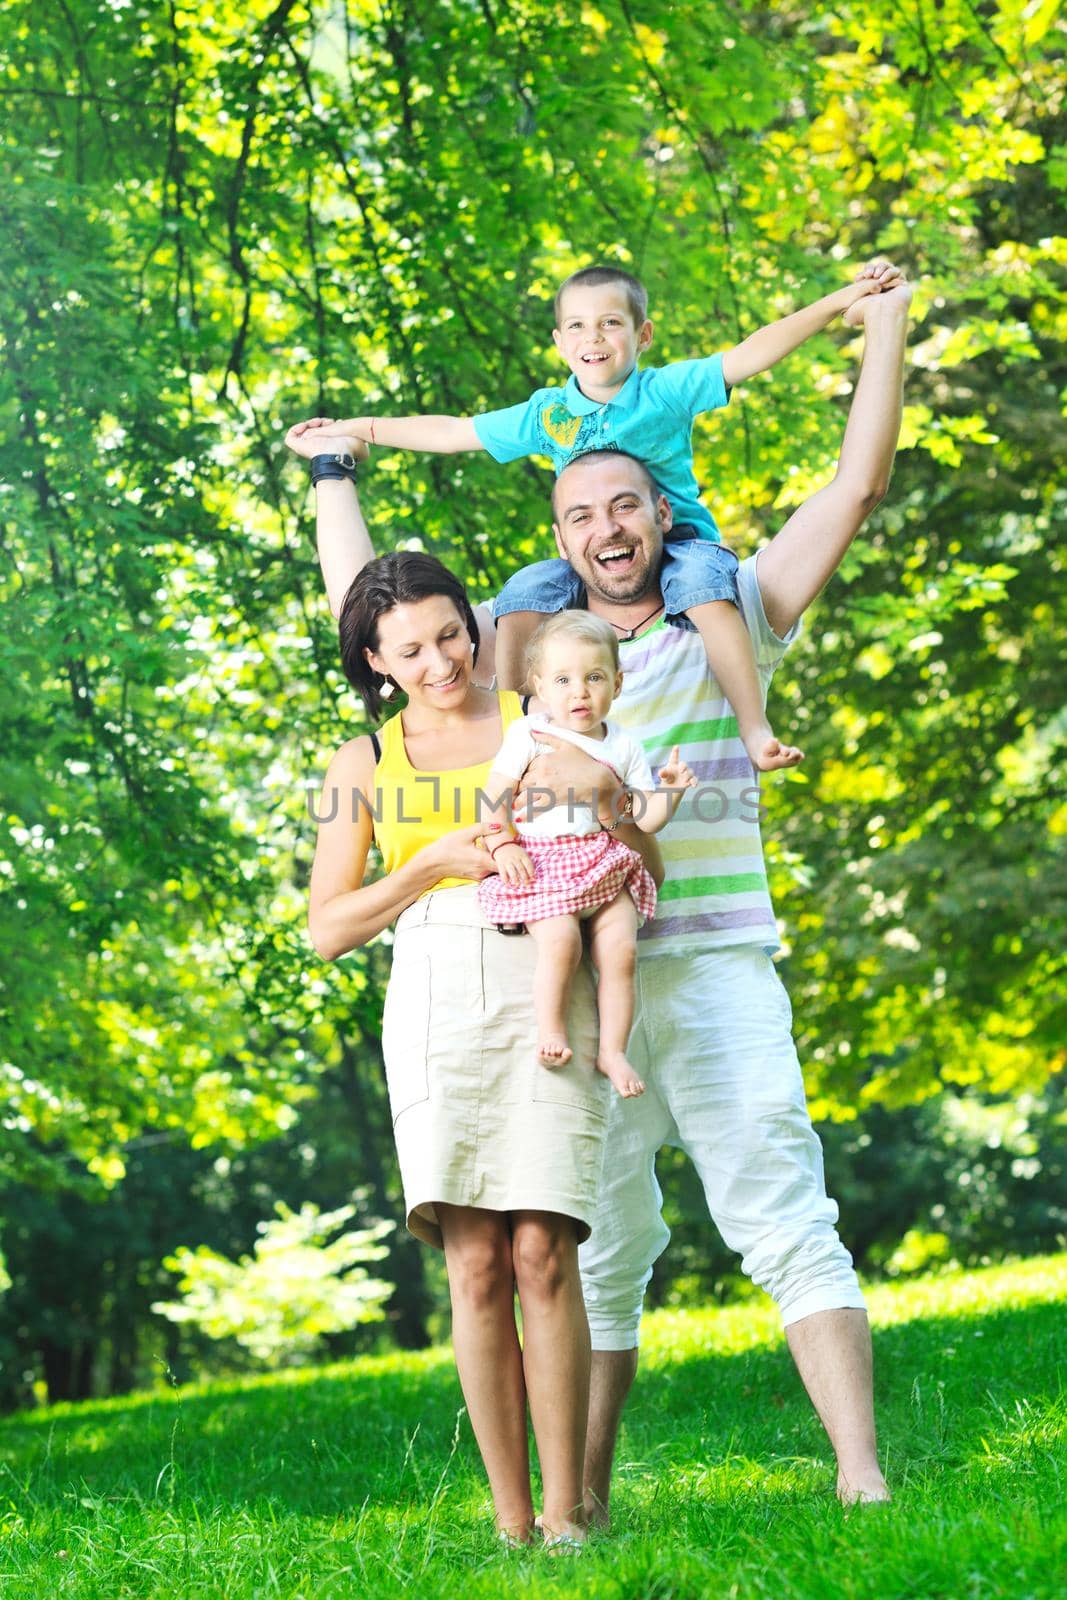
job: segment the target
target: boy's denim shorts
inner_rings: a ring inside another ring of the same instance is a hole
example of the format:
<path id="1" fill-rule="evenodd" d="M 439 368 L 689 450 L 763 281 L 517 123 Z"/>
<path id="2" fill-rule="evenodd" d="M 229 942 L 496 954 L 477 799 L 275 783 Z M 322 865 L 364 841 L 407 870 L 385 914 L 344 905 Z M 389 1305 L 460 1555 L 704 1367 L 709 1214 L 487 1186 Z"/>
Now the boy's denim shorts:
<path id="1" fill-rule="evenodd" d="M 682 617 L 691 607 L 712 601 L 727 600 L 739 606 L 737 575 L 739 560 L 734 553 L 719 543 L 697 537 L 687 523 L 671 531 L 673 536 L 665 542 L 660 579 L 666 617 Z M 548 614 L 584 606 L 584 586 L 567 561 L 555 558 L 526 566 L 507 581 L 492 604 L 495 619 L 511 613 L 524 611 Z"/>

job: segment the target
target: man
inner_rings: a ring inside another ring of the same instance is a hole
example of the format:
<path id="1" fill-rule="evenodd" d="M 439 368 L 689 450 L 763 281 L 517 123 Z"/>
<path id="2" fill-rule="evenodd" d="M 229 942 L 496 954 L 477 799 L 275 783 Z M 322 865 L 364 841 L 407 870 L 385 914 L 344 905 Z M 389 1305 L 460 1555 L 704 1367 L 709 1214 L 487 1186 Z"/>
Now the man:
<path id="1" fill-rule="evenodd" d="M 657 918 L 642 938 L 631 1061 L 648 1088 L 639 1099 L 612 1099 L 603 1195 L 592 1235 L 581 1254 L 594 1357 L 586 1464 L 587 1508 L 592 1519 L 606 1524 L 617 1427 L 636 1371 L 640 1307 L 654 1261 L 668 1241 L 654 1169 L 655 1153 L 667 1142 L 685 1150 L 699 1170 L 712 1217 L 750 1276 L 776 1298 L 796 1365 L 836 1452 L 838 1496 L 846 1503 L 888 1498 L 875 1448 L 870 1335 L 861 1292 L 836 1230 L 837 1207 L 825 1195 L 820 1148 L 806 1108 L 787 999 L 769 957 L 778 940 L 762 860 L 754 777 L 697 635 L 680 619 L 664 618 L 657 576 L 671 511 L 639 461 L 618 452 L 595 452 L 572 462 L 557 479 L 553 500 L 557 546 L 585 585 L 588 607 L 619 631 L 625 686 L 612 714 L 643 743 L 654 766 L 675 742 L 702 783 L 662 840 L 667 872 Z M 741 565 L 738 589 L 765 688 L 803 613 L 836 569 L 866 518 L 886 491 L 900 423 L 902 374 L 910 289 L 894 277 L 895 286 L 857 303 L 849 317 L 866 328 L 866 348 L 834 479 L 799 508 L 767 547 Z M 344 466 L 318 488 L 320 556 L 334 609 L 355 573 L 373 554 Z M 538 787 L 582 795 L 597 787 L 597 765 L 569 748 L 543 759 L 535 776 Z M 306 457 L 355 447 L 342 422 L 292 428 L 286 442 Z M 482 614 L 478 621 L 490 643 L 492 622 Z"/>

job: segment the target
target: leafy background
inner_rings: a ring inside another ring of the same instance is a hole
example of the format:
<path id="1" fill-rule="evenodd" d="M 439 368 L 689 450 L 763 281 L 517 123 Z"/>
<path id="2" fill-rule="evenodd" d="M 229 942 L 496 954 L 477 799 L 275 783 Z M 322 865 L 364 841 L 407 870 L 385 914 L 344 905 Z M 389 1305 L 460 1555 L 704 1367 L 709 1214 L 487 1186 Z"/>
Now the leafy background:
<path id="1" fill-rule="evenodd" d="M 943 1259 L 975 1262 L 1064 1243 L 1064 1000 L 1063 429 L 1067 164 L 1063 19 L 1048 0 L 836 5 L 439 0 L 213 5 L 61 0 L 46 36 L 29 0 L 0 0 L 0 102 L 7 178 L 0 196 L 0 595 L 0 1214 L 10 1288 L 0 1301 L 0 1404 L 111 1391 L 221 1358 L 149 1309 L 172 1285 L 160 1263 L 181 1245 L 245 1252 L 276 1204 L 339 1206 L 358 1188 L 368 1217 L 399 1211 L 377 1042 L 386 946 L 323 969 L 302 931 L 312 833 L 305 795 L 335 744 L 366 724 L 342 677 L 314 558 L 305 473 L 280 447 L 285 425 L 306 413 L 483 409 L 516 399 L 555 374 L 550 295 L 561 276 L 592 259 L 620 260 L 649 284 L 659 361 L 709 352 L 840 283 L 877 250 L 919 280 L 903 442 L 892 487 L 775 683 L 781 714 L 811 752 L 802 777 L 772 786 L 767 837 L 803 1056 L 848 1239 L 866 1271 L 904 1273 Z M 751 551 L 832 471 L 860 341 L 840 329 L 812 342 L 698 433 L 697 464 L 729 543 Z M 381 454 L 365 478 L 365 507 L 379 548 L 417 540 L 443 554 L 480 598 L 547 544 L 547 474 L 539 465 Z M 654 1298 L 682 1302 L 745 1292 L 703 1219 L 691 1174 L 664 1160 L 674 1244 L 652 1285 Z M 440 1325 L 440 1265 L 394 1235 L 387 1336 L 417 1345 Z"/>

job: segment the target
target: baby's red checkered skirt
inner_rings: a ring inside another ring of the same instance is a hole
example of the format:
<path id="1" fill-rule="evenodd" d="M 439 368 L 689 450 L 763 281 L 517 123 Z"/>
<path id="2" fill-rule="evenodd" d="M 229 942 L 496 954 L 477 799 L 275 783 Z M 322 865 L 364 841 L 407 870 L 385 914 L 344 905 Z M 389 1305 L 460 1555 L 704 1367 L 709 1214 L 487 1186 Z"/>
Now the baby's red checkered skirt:
<path id="1" fill-rule="evenodd" d="M 478 892 L 479 903 L 488 920 L 500 924 L 523 923 L 594 910 L 610 902 L 625 888 L 645 921 L 655 916 L 656 886 L 638 854 L 609 831 L 601 831 L 590 836 L 554 838 L 522 837 L 520 841 L 534 863 L 535 877 L 531 884 L 514 885 L 495 875 L 480 881 Z"/>

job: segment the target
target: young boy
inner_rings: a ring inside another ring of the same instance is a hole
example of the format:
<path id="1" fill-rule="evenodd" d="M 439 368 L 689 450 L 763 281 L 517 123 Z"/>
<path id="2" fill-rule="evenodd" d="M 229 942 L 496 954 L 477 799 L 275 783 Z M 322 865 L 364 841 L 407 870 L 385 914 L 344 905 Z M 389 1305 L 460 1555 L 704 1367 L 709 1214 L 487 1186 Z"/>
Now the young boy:
<path id="1" fill-rule="evenodd" d="M 525 403 L 471 417 L 358 418 L 336 425 L 374 445 L 448 453 L 485 448 L 501 464 L 528 455 L 548 455 L 557 474 L 577 455 L 596 449 L 619 449 L 647 465 L 670 508 L 661 578 L 663 610 L 668 616 L 686 615 L 701 635 L 711 669 L 734 712 L 748 754 L 757 770 L 794 766 L 803 752 L 776 739 L 767 719 L 750 640 L 740 614 L 736 585 L 737 557 L 723 546 L 713 516 L 701 500 L 693 469 L 691 431 L 696 415 L 728 404 L 731 387 L 771 367 L 864 296 L 890 288 L 900 275 L 884 261 L 874 261 L 862 268 L 855 282 L 760 330 L 725 353 L 645 370 L 637 363 L 654 339 L 644 288 L 636 278 L 616 267 L 591 267 L 570 275 L 556 294 L 553 339 L 572 374 L 565 388 L 539 388 Z M 558 559 L 527 566 L 504 585 L 494 608 L 497 624 L 497 677 L 501 687 L 521 687 L 526 644 L 544 614 L 582 605 L 581 585 L 566 562 Z M 618 583 L 622 599 L 631 568 L 638 583 L 644 578 L 635 551 L 607 534 L 596 558 Z"/>

